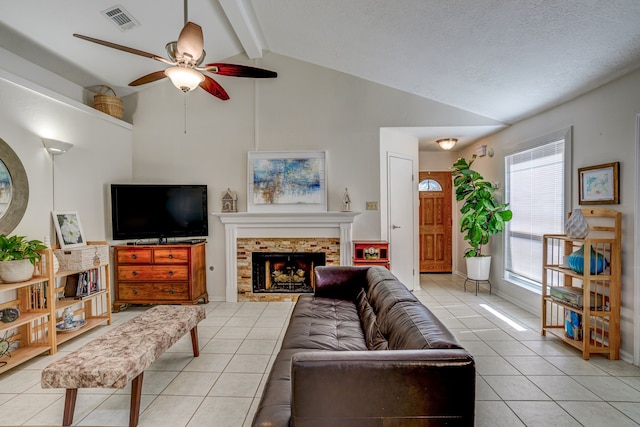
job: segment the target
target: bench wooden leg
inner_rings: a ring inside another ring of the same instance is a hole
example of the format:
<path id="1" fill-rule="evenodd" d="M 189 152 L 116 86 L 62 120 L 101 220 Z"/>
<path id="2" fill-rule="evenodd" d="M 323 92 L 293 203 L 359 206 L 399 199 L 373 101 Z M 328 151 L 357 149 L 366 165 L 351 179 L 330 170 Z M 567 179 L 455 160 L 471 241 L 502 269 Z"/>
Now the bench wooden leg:
<path id="1" fill-rule="evenodd" d="M 63 415 L 63 426 L 69 426 L 72 424 L 75 407 L 76 400 L 78 389 L 76 388 L 74 389 L 66 389 L 66 393 L 64 410 Z"/>
<path id="2" fill-rule="evenodd" d="M 138 423 L 139 419 L 140 406 L 141 400 L 141 393 L 142 389 L 143 377 L 144 371 L 132 380 L 131 394 L 130 413 L 129 427 L 136 427 Z"/>
<path id="3" fill-rule="evenodd" d="M 199 348 L 197 330 L 197 326 L 195 326 L 195 327 L 191 329 L 191 336 L 193 353 L 194 357 L 198 357 L 199 355 Z"/>

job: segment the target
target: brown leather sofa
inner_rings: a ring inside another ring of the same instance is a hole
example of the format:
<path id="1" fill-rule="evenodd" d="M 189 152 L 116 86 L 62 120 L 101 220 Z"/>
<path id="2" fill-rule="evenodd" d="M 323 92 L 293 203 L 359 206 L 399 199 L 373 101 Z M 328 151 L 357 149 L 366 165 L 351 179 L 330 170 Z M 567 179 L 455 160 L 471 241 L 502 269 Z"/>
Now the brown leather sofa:
<path id="1" fill-rule="evenodd" d="M 361 427 L 474 426 L 475 365 L 472 357 L 437 318 L 400 282 L 384 267 L 316 267 L 316 287 L 314 295 L 301 296 L 295 306 L 281 348 L 273 365 L 253 421 L 253 427 L 281 426 L 310 427 Z"/>

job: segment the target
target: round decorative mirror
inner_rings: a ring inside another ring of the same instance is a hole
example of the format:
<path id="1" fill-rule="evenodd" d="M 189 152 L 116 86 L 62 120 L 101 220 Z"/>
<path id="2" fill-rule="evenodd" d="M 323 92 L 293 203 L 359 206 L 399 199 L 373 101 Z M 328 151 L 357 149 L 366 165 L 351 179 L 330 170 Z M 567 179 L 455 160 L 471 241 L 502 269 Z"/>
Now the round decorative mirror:
<path id="1" fill-rule="evenodd" d="M 27 176 L 24 168 L 19 158 L 13 150 L 5 141 L 0 138 L 0 234 L 8 234 L 12 232 L 21 220 L 25 212 L 29 196 L 29 188 Z"/>

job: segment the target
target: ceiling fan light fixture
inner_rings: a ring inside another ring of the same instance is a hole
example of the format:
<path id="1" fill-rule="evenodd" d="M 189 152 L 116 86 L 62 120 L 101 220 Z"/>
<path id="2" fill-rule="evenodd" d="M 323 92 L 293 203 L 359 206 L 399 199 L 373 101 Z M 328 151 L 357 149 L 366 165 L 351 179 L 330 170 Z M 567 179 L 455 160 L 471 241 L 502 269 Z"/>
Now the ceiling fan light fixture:
<path id="1" fill-rule="evenodd" d="M 165 70 L 164 72 L 170 79 L 175 87 L 186 93 L 198 87 L 201 82 L 204 81 L 204 76 L 199 72 L 190 68 L 178 67 L 172 67 Z"/>
<path id="2" fill-rule="evenodd" d="M 458 140 L 459 139 L 453 138 L 446 138 L 444 139 L 440 139 L 436 141 L 439 145 L 441 149 L 446 150 L 451 150 L 456 144 Z"/>

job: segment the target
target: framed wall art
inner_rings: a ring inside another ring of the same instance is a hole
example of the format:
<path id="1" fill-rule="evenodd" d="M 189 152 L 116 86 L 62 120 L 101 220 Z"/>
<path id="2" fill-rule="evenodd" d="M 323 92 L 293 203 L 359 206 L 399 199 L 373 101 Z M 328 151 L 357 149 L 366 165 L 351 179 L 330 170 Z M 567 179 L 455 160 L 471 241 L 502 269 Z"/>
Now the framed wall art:
<path id="1" fill-rule="evenodd" d="M 10 146 L 4 140 L 0 139 L 0 234 L 10 234 L 20 222 L 26 210 L 29 197 L 29 185 L 26 172 L 20 159 Z"/>
<path id="2" fill-rule="evenodd" d="M 82 228 L 78 212 L 76 211 L 52 211 L 53 220 L 59 242 L 61 249 L 65 249 L 83 246 L 86 246 L 86 240 Z"/>
<path id="3" fill-rule="evenodd" d="M 326 163 L 326 151 L 275 151 L 273 152 L 248 152 L 248 196 L 247 211 L 252 212 L 318 212 L 327 210 Z"/>
<path id="4" fill-rule="evenodd" d="M 608 204 L 619 204 L 619 162 L 614 162 L 594 166 L 579 168 L 578 171 L 579 195 L 579 205 L 585 205 Z"/>

